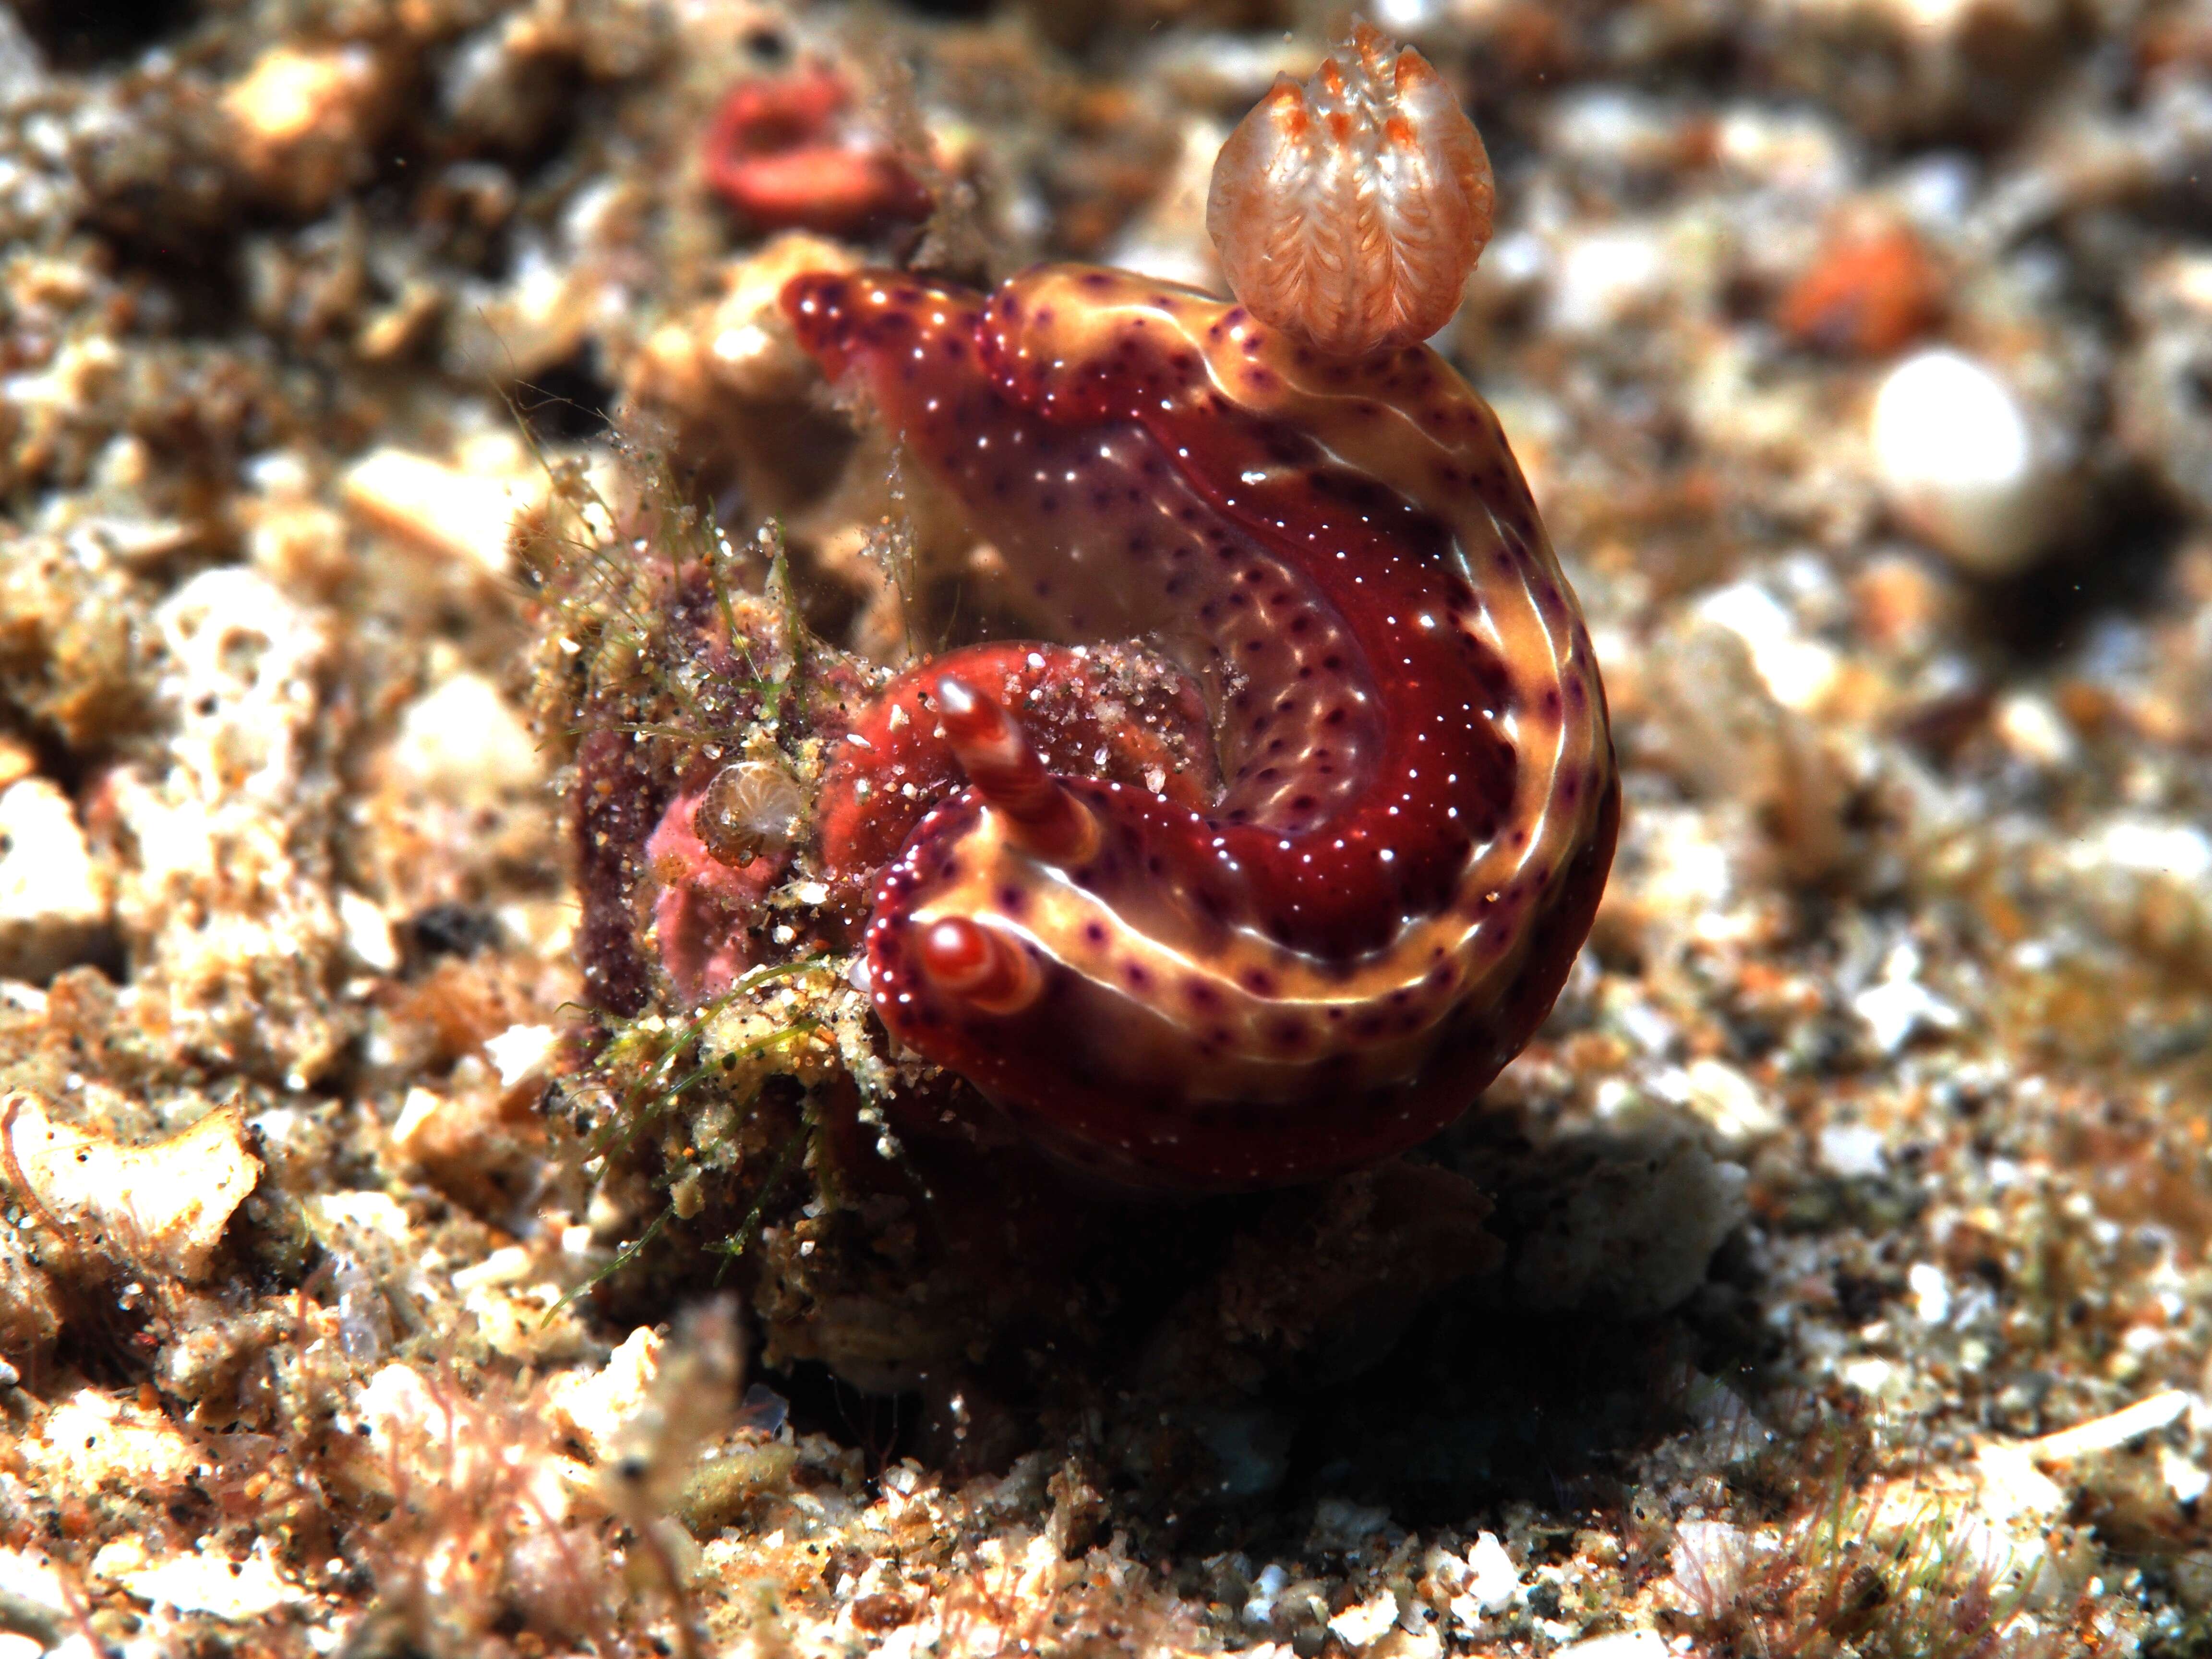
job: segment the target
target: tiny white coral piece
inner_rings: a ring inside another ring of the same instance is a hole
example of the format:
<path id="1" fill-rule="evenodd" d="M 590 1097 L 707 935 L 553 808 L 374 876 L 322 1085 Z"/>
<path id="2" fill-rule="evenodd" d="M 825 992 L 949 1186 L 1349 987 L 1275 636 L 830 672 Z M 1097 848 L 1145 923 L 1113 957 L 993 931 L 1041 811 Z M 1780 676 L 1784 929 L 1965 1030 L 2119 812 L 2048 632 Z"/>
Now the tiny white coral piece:
<path id="1" fill-rule="evenodd" d="M 1494 183 L 1482 140 L 1441 77 L 1417 51 L 1397 48 L 1370 24 L 1357 21 L 1349 40 L 1302 86 L 1285 74 L 1231 134 L 1215 162 L 1206 221 L 1232 291 L 1254 316 L 1333 356 L 1354 358 L 1424 340 L 1448 323 L 1490 232 Z"/>

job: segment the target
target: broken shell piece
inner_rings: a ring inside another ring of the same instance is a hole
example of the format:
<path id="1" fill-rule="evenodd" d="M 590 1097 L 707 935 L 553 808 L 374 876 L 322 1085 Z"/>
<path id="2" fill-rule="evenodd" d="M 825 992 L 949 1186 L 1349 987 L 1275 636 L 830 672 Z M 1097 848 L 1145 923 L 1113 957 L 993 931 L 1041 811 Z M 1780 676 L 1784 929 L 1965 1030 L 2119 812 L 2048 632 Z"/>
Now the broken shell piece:
<path id="1" fill-rule="evenodd" d="M 183 1494 L 197 1472 L 205 1473 L 204 1449 L 158 1409 L 149 1409 L 128 1395 L 114 1395 L 84 1386 L 61 1401 L 37 1427 L 34 1440 L 25 1449 L 52 1468 L 67 1490 L 82 1498 L 103 1492 L 125 1492 L 165 1501 Z"/>
<path id="2" fill-rule="evenodd" d="M 517 516 L 543 503 L 544 477 L 521 474 L 505 478 L 465 472 L 424 456 L 392 447 L 373 451 L 349 469 L 340 485 L 343 500 L 355 516 L 372 527 L 410 541 L 427 550 L 477 565 L 490 575 L 501 576 L 507 572 L 509 532 Z"/>
<path id="3" fill-rule="evenodd" d="M 313 1595 L 279 1570 L 268 1538 L 257 1539 L 245 1559 L 236 1561 L 210 1541 L 194 1550 L 162 1553 L 142 1538 L 125 1537 L 105 1545 L 94 1558 L 92 1576 L 120 1584 L 129 1595 L 184 1613 L 202 1613 L 234 1625 L 262 1618 L 283 1607 L 312 1601 Z"/>
<path id="4" fill-rule="evenodd" d="M 2060 476 L 2028 406 L 2003 379 L 1984 362 L 1953 349 L 1936 349 L 1916 354 L 1891 370 L 1875 398 L 1869 434 L 1877 479 L 1892 507 L 1907 525 L 1972 574 L 1995 578 L 2019 571 L 2046 550 L 2063 522 L 2057 507 Z"/>
<path id="5" fill-rule="evenodd" d="M 108 884 L 92 857 L 67 795 L 46 778 L 27 777 L 0 789 L 0 976 L 43 982 L 64 968 L 95 959 L 110 946 Z"/>
<path id="6" fill-rule="evenodd" d="M 289 599 L 264 576 L 240 566 L 216 566 L 184 581 L 154 611 L 148 631 L 160 670 L 153 702 L 168 732 L 163 749 L 106 773 L 86 812 L 114 851 L 117 923 L 130 956 L 134 988 L 166 1000 L 167 1040 L 228 1071 L 245 1067 L 301 1089 L 333 1065 L 351 1034 L 353 1015 L 330 997 L 343 933 L 324 859 L 327 732 L 324 693 L 332 665 L 331 617 Z"/>
<path id="7" fill-rule="evenodd" d="M 149 1146 L 134 1148 L 58 1120 L 44 1100 L 16 1091 L 0 1097 L 0 1139 L 9 1184 L 39 1220 L 79 1249 L 107 1246 L 139 1265 L 190 1281 L 203 1280 L 228 1220 L 258 1182 L 263 1165 L 251 1150 L 242 1107 L 226 1105 L 178 1133 Z"/>
<path id="8" fill-rule="evenodd" d="M 597 1371 L 575 1370 L 559 1374 L 547 1381 L 545 1419 L 556 1432 L 577 1443 L 594 1461 L 611 1455 L 626 1422 L 647 1408 L 660 1370 L 666 1339 L 650 1328 L 637 1328 Z"/>

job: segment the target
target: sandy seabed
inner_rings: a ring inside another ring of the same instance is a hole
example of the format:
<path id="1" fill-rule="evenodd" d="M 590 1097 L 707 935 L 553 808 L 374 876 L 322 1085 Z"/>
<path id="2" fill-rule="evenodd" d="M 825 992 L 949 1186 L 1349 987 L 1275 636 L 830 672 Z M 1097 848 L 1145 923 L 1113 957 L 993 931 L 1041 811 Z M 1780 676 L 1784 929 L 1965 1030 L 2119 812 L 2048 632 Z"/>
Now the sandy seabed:
<path id="1" fill-rule="evenodd" d="M 831 939 L 798 823 L 833 720 L 938 619 L 987 615 L 994 562 L 823 386 L 772 304 L 797 270 L 899 261 L 978 280 L 1058 257 L 1216 284 L 1201 210 L 1218 143 L 1279 70 L 1304 75 L 1341 19 L 1300 0 L 1053 0 L 882 8 L 592 0 L 23 0 L 0 21 L 0 1655 L 1289 1651 L 1352 1655 L 2187 1655 L 2212 1649 L 2212 11 L 2200 0 L 1393 0 L 1380 11 L 1460 89 L 1498 164 L 1498 232 L 1440 347 L 1498 409 L 1583 602 L 1610 695 L 1626 799 L 1620 854 L 1596 928 L 1548 1025 L 1461 1126 L 1407 1158 L 1299 1194 L 1172 1206 L 1076 1191 L 984 1126 L 917 1142 L 884 1103 L 958 1096 L 885 1044 Z M 769 769 L 752 976 L 691 1007 L 657 965 L 643 831 L 686 757 L 720 744 Z M 805 82 L 842 96 L 793 128 L 877 169 L 871 212 L 787 215 L 712 133 L 732 93 Z M 696 672 L 704 580 L 753 676 Z M 586 981 L 613 914 L 635 957 L 629 989 Z M 622 846 L 596 866 L 577 826 L 596 786 Z"/>

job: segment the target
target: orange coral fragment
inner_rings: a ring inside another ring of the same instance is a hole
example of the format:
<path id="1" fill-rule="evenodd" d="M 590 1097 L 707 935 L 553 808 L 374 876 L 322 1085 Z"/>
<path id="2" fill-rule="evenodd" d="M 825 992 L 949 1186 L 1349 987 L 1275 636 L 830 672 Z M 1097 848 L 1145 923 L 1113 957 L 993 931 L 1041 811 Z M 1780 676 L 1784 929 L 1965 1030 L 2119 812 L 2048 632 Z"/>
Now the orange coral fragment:
<path id="1" fill-rule="evenodd" d="M 1449 323 L 1490 233 L 1494 184 L 1483 142 L 1440 76 L 1417 51 L 1397 48 L 1369 23 L 1355 22 L 1351 37 L 1302 87 L 1285 74 L 1231 134 L 1216 161 L 1206 223 L 1233 292 L 1255 316 L 1331 356 L 1352 359 L 1422 341 Z"/>
<path id="2" fill-rule="evenodd" d="M 1942 308 L 1942 279 L 1919 238 L 1905 226 L 1889 225 L 1833 238 L 1784 295 L 1776 310 L 1776 323 L 1797 343 L 1840 353 L 1885 357 L 1902 349 L 1933 326 Z"/>
<path id="3" fill-rule="evenodd" d="M 810 68 L 778 78 L 744 82 L 726 94 L 708 133 L 706 169 L 708 185 L 763 230 L 803 228 L 830 234 L 853 232 L 880 221 L 917 221 L 927 217 L 933 206 L 928 192 L 902 163 L 878 143 L 846 142 L 837 132 L 837 120 L 850 101 L 844 80 L 825 68 Z"/>

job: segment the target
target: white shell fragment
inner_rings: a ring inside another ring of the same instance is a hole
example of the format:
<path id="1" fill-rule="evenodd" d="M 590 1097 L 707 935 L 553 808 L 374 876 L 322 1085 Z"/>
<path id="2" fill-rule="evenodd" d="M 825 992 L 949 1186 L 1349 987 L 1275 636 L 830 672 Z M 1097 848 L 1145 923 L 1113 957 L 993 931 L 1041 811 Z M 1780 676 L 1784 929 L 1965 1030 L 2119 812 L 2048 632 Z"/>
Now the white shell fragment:
<path id="1" fill-rule="evenodd" d="M 0 1096 L 0 1129 L 27 1189 L 18 1194 L 52 1222 L 118 1249 L 136 1263 L 191 1282 L 204 1279 L 228 1219 L 257 1183 L 263 1164 L 250 1149 L 241 1107 L 218 1108 L 175 1135 L 151 1146 L 136 1148 L 60 1121 L 38 1097 L 20 1092 Z"/>
<path id="2" fill-rule="evenodd" d="M 402 713 L 389 760 L 394 775 L 406 784 L 480 811 L 495 805 L 504 795 L 534 787 L 544 775 L 534 738 L 522 717 L 489 677 L 465 669 L 453 673 L 410 702 Z"/>
<path id="3" fill-rule="evenodd" d="M 2046 549 L 2053 528 L 2054 476 L 2025 404 L 2010 386 L 1985 363 L 1954 349 L 1935 349 L 1915 354 L 1892 369 L 1875 397 L 1869 434 L 1878 483 L 1893 508 L 1911 528 L 1973 574 L 1995 578 L 2020 570 Z"/>
<path id="4" fill-rule="evenodd" d="M 349 467 L 340 483 L 343 502 L 355 517 L 371 527 L 411 542 L 426 550 L 499 576 L 507 571 L 509 533 L 514 520 L 543 499 L 543 478 L 523 471 L 506 478 L 462 471 L 416 453 L 389 447 L 373 451 Z"/>
<path id="5" fill-rule="evenodd" d="M 107 935 L 110 896 L 103 874 L 93 859 L 69 798 L 56 786 L 44 778 L 27 777 L 0 791 L 0 977 L 44 981 L 65 967 L 94 958 Z"/>

